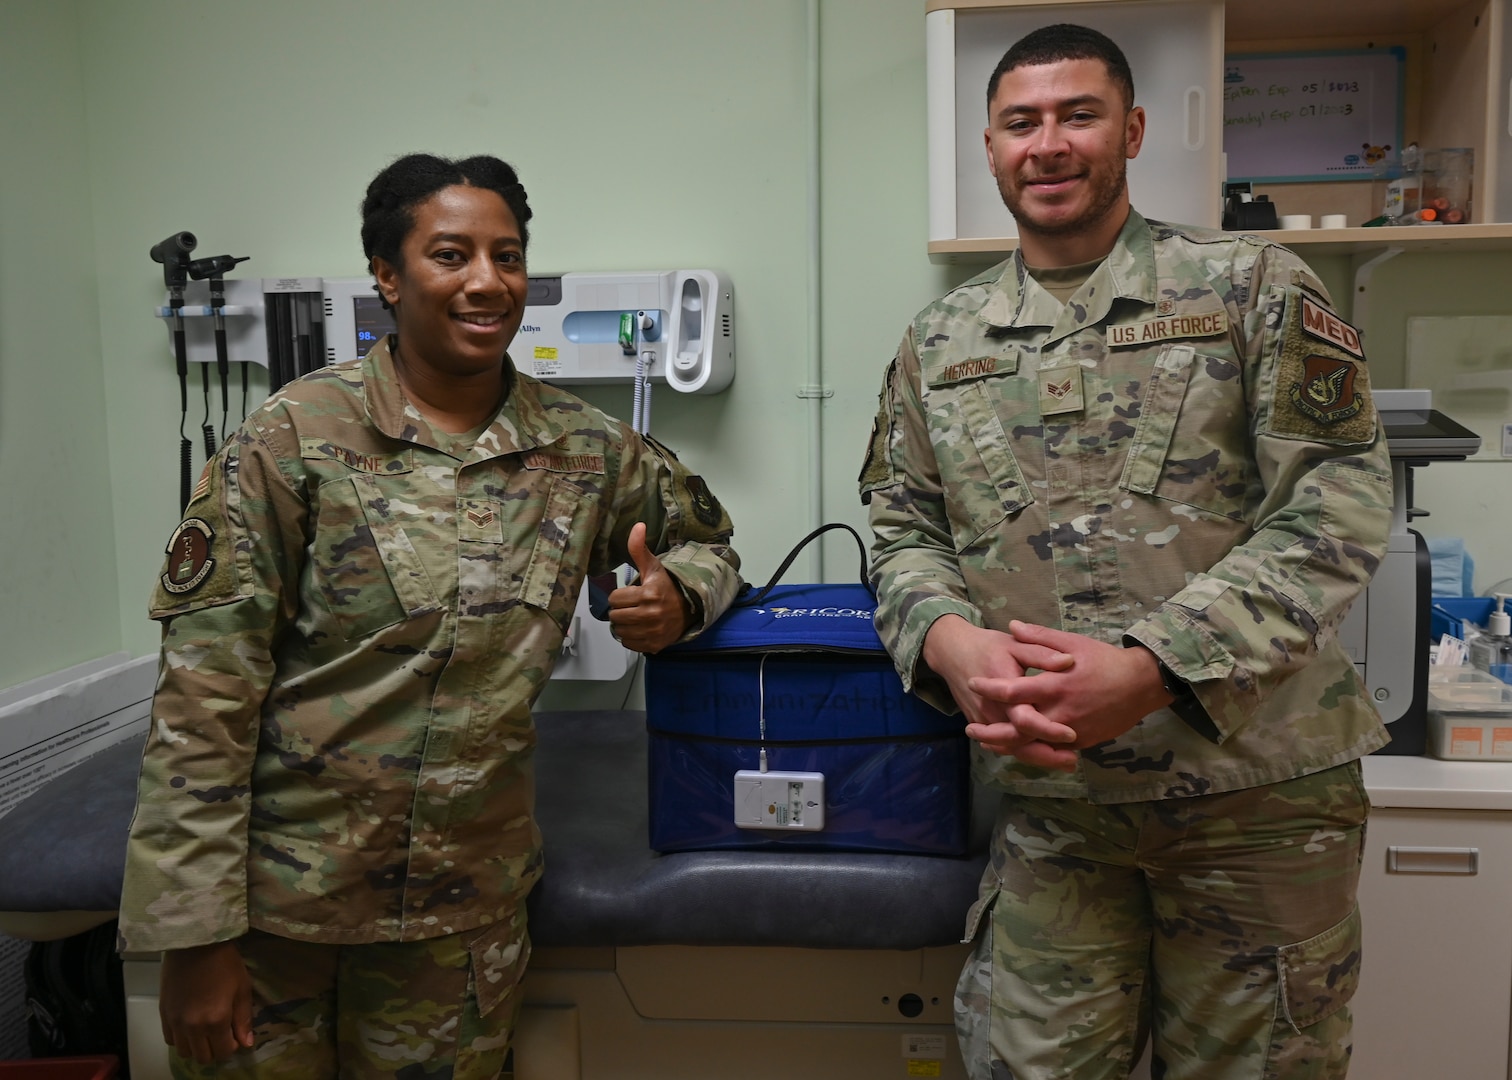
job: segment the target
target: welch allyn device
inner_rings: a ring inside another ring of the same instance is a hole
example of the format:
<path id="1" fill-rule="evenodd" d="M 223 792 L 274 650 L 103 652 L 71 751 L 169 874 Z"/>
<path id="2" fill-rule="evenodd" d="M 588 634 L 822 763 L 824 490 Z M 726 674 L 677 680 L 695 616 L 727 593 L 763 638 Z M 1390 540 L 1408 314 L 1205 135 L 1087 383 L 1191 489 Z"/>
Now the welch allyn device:
<path id="1" fill-rule="evenodd" d="M 822 773 L 806 772 L 739 770 L 734 776 L 734 824 L 740 828 L 778 830 L 820 831 L 824 826 L 824 778 Z"/>

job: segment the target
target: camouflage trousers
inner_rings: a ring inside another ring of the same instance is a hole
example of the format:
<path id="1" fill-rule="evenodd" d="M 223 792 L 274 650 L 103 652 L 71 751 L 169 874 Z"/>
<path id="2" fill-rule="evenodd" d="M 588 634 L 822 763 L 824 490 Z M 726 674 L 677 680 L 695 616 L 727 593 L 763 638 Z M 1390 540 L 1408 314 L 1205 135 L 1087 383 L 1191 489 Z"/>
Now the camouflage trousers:
<path id="1" fill-rule="evenodd" d="M 958 983 L 954 1012 L 964 1060 L 971 1080 L 1100 1080 L 1126 1077 L 1152 1035 L 1154 1080 L 1334 1080 L 1345 1076 L 1351 1050 L 1349 1001 L 1358 982 L 1361 944 L 1356 894 L 1368 806 L 1358 761 L 1294 780 L 1241 791 L 1144 803 L 1096 806 L 1081 800 L 1004 796 L 979 899 L 968 917 L 967 934 L 977 942 Z"/>
<path id="2" fill-rule="evenodd" d="M 172 1075 L 179 1080 L 229 1077 L 262 1080 L 317 1080 L 321 1078 L 411 1080 L 495 1078 L 502 1072 L 519 1009 L 518 987 L 530 952 L 522 905 L 515 919 L 468 932 L 413 942 L 336 945 L 290 940 L 254 930 L 238 941 L 252 979 L 255 1046 L 216 1066 L 204 1067 L 170 1052 Z"/>

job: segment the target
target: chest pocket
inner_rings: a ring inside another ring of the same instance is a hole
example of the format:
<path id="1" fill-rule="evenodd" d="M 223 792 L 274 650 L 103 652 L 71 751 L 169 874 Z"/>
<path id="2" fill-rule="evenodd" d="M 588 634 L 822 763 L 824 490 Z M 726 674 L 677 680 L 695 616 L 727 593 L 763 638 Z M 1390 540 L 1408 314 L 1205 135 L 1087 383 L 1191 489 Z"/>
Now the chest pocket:
<path id="1" fill-rule="evenodd" d="M 511 587 L 522 603 L 548 613 L 564 631 L 572 615 L 599 526 L 605 467 L 602 454 L 535 453 L 525 456 L 523 469 L 512 482 L 516 488 L 506 494 L 505 511 L 519 516 L 506 525 L 506 544 L 511 550 Z"/>
<path id="2" fill-rule="evenodd" d="M 566 598 L 575 597 L 583 568 L 573 556 L 576 544 L 583 544 L 586 559 L 586 545 L 577 519 L 586 510 L 587 494 L 582 487 L 564 475 L 551 475 L 539 523 L 521 581 L 520 598 L 525 604 L 551 612 L 561 623 L 567 614 Z"/>
<path id="3" fill-rule="evenodd" d="M 999 379 L 963 383 L 942 392 L 953 397 L 965 431 L 936 430 L 932 435 L 946 491 L 947 511 L 958 551 L 968 546 L 988 530 L 1035 501 L 994 403 Z"/>
<path id="4" fill-rule="evenodd" d="M 1190 344 L 1166 345 L 1154 365 L 1119 485 L 1126 490 L 1194 507 L 1235 520 L 1244 518 L 1255 478 L 1251 457 L 1244 386 L 1239 365 L 1227 359 L 1200 353 Z"/>
<path id="5" fill-rule="evenodd" d="M 357 640 L 397 623 L 439 610 L 441 606 L 410 537 L 403 528 L 394 497 L 385 494 L 378 477 L 362 474 L 332 480 L 319 487 L 319 513 L 312 550 L 312 562 L 320 593 L 345 640 Z"/>

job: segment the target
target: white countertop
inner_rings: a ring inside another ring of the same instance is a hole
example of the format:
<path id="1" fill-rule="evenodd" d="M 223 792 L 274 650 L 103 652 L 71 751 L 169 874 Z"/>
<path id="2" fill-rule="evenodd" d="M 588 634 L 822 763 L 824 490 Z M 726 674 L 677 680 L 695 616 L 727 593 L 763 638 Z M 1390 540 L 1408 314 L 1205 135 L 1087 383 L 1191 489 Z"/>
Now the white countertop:
<path id="1" fill-rule="evenodd" d="M 1395 808 L 1512 811 L 1512 762 L 1470 761 L 1446 761 L 1428 757 L 1375 755 L 1363 759 L 1364 782 L 1374 808 Z"/>

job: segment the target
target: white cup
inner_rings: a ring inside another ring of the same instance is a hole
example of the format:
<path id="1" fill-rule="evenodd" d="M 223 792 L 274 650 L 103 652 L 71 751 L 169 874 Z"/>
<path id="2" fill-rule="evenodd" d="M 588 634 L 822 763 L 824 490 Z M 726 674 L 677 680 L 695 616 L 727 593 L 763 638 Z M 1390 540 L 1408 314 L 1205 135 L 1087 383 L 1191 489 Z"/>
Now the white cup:
<path id="1" fill-rule="evenodd" d="M 1307 214 L 1280 215 L 1279 225 L 1282 230 L 1304 230 L 1312 228 L 1312 216 Z"/>
<path id="2" fill-rule="evenodd" d="M 1325 229 L 1338 229 L 1347 227 L 1347 219 L 1345 214 L 1327 214 L 1320 217 L 1320 228 Z"/>

